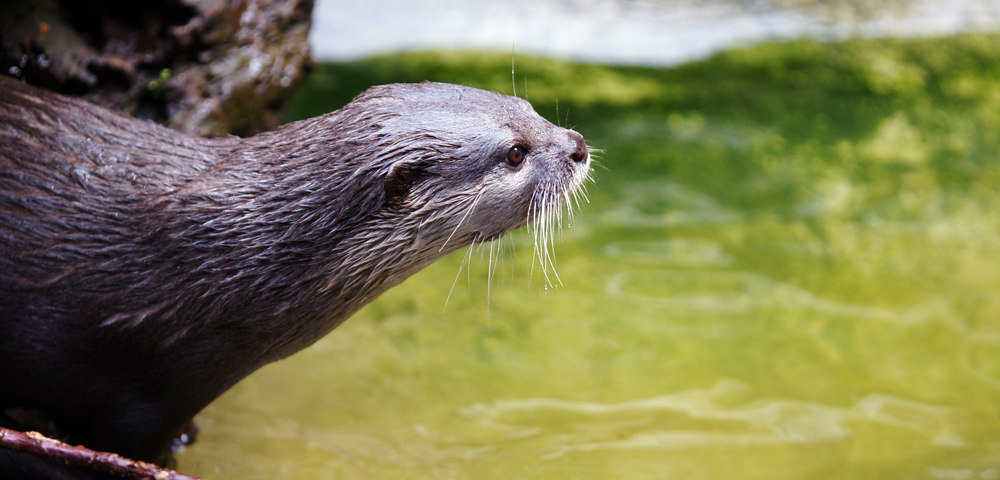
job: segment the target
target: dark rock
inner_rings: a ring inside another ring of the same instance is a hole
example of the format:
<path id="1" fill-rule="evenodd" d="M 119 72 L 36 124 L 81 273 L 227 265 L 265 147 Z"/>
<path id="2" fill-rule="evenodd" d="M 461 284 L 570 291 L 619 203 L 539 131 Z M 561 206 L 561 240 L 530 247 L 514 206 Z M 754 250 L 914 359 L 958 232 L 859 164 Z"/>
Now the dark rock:
<path id="1" fill-rule="evenodd" d="M 203 136 L 246 135 L 274 128 L 278 124 L 281 107 L 294 88 L 304 79 L 312 64 L 307 40 L 313 0 L 163 0 L 152 2 L 136 2 L 125 0 L 100 0 L 84 2 L 73 0 L 8 0 L 0 3 L 0 72 L 66 94 L 80 96 L 92 102 L 139 117 L 153 119 L 178 130 Z"/>

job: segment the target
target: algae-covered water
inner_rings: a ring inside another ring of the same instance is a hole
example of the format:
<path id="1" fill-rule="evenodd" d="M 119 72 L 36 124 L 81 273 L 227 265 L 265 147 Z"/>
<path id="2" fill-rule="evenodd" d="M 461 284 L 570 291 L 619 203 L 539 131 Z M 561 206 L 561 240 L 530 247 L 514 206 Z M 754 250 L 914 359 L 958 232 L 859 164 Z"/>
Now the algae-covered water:
<path id="1" fill-rule="evenodd" d="M 547 288 L 536 267 L 530 279 L 531 235 L 513 233 L 488 296 L 488 250 L 476 253 L 444 308 L 465 251 L 447 257 L 381 297 L 317 344 L 246 379 L 200 414 L 201 437 L 179 457 L 180 470 L 212 479 L 1000 479 L 1000 38 L 994 35 L 931 39 L 854 41 L 834 44 L 805 41 L 730 51 L 696 63 L 663 69 L 595 67 L 517 56 L 517 94 L 528 98 L 543 116 L 578 129 L 602 153 L 589 199 L 557 250 L 560 288 Z M 291 119 L 337 109 L 370 84 L 432 79 L 511 93 L 510 54 L 425 53 L 319 66 L 292 104 Z"/>

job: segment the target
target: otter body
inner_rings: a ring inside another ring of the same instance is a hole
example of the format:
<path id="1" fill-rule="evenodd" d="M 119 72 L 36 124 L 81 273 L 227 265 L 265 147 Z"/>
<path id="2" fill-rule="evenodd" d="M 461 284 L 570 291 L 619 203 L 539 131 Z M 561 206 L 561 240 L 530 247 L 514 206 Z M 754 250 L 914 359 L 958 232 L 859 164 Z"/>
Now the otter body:
<path id="1" fill-rule="evenodd" d="M 581 136 L 541 119 L 524 100 L 462 86 L 428 83 L 373 87 L 338 111 L 249 138 L 202 139 L 0 77 L 0 410 L 22 409 L 41 412 L 67 441 L 137 459 L 164 462 L 171 442 L 203 407 L 252 371 L 312 344 L 376 296 L 450 251 L 499 236 L 533 221 L 534 211 L 558 209 L 559 201 L 582 184 L 589 171 L 589 154 Z M 16 457 L 0 457 L 0 471 Z"/>

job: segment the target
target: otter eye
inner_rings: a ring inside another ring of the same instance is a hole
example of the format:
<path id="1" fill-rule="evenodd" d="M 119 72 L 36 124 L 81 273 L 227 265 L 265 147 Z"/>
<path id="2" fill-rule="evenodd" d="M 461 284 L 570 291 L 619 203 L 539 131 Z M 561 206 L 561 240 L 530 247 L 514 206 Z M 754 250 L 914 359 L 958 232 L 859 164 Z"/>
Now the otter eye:
<path id="1" fill-rule="evenodd" d="M 513 147 L 508 153 L 506 159 L 507 163 L 512 166 L 516 166 L 520 164 L 524 159 L 526 155 L 526 150 L 521 147 Z"/>

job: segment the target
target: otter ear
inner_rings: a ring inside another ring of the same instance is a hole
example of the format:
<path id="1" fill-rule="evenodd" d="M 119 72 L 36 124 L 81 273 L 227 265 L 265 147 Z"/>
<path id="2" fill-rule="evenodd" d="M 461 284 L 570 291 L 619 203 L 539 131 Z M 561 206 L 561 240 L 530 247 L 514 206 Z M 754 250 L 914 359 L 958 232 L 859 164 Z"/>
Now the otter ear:
<path id="1" fill-rule="evenodd" d="M 392 165 L 388 173 L 384 179 L 383 184 L 387 203 L 393 202 L 405 197 L 409 192 L 410 188 L 416 179 L 418 175 L 417 169 L 409 163 L 401 161 Z"/>

